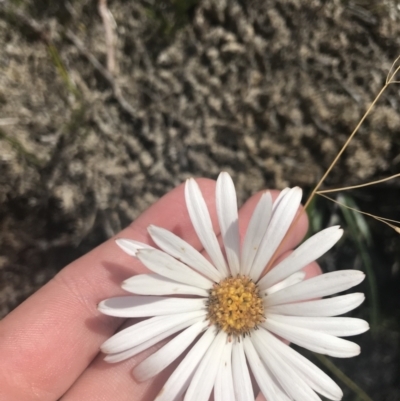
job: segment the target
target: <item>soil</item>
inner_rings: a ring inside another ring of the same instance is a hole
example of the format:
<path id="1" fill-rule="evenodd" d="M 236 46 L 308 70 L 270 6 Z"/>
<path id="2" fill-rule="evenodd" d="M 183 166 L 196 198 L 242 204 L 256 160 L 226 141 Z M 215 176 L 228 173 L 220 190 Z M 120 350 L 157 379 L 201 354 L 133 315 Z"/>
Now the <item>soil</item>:
<path id="1" fill-rule="evenodd" d="M 87 0 L 60 2 L 45 0 L 0 2 L 0 317 L 5 315 L 57 273 L 62 267 L 119 231 L 168 190 L 192 175 L 216 178 L 221 169 L 233 175 L 240 202 L 259 189 L 298 185 L 309 191 L 320 178 L 383 85 L 400 48 L 400 16 L 398 0 L 374 1 L 223 0 L 185 1 L 108 1 L 108 6 L 114 20 L 110 23 L 114 33 L 115 69 L 106 68 L 110 48 L 96 2 Z M 380 326 L 374 335 L 359 336 L 364 352 L 354 360 L 336 363 L 376 401 L 400 401 L 399 314 L 399 239 L 394 230 L 372 223 L 369 252 L 374 262 L 380 305 Z M 355 185 L 400 172 L 400 141 L 399 86 L 390 85 L 324 184 L 328 187 Z M 351 194 L 362 209 L 399 220 L 399 183 L 394 180 L 371 189 Z M 351 238 L 323 263 L 326 270 L 360 267 L 359 258 Z M 325 220 L 341 216 L 336 207 L 319 202 Z M 368 303 L 358 313 L 367 318 L 371 308 Z M 354 393 L 347 389 L 344 400 L 355 400 Z"/>

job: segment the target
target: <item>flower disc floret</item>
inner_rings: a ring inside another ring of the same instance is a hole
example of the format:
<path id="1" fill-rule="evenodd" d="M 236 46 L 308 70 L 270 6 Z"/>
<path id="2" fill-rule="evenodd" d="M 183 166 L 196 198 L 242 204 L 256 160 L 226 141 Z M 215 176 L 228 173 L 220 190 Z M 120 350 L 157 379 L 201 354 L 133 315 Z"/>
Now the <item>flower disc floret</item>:
<path id="1" fill-rule="evenodd" d="M 247 334 L 265 320 L 264 317 L 264 310 L 263 301 L 259 294 L 258 286 L 248 277 L 239 275 L 235 277 L 229 277 L 214 285 L 210 292 L 208 303 L 208 318 L 212 324 L 214 324 L 221 330 L 225 331 L 228 335 L 241 336 Z"/>

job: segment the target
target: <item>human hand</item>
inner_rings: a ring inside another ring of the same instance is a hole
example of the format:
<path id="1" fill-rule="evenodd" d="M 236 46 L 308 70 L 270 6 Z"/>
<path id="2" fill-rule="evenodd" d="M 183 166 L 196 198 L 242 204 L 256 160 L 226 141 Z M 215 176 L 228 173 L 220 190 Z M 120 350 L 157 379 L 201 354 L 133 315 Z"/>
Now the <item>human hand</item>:
<path id="1" fill-rule="evenodd" d="M 119 285 L 127 278 L 135 274 L 148 272 L 138 260 L 131 258 L 116 246 L 113 238 L 66 267 L 48 283 L 0 322 L 0 400 L 19 401 L 88 400 L 138 401 L 153 400 L 176 365 L 175 363 L 153 379 L 139 384 L 131 374 L 131 369 L 160 346 L 155 346 L 132 358 L 118 364 L 109 364 L 103 361 L 104 355 L 99 354 L 100 345 L 116 331 L 123 323 L 122 319 L 103 315 L 97 309 L 97 304 L 104 299 L 125 294 Z M 146 228 L 151 224 L 169 229 L 200 251 L 202 248 L 193 228 L 185 205 L 184 186 L 180 185 L 165 196 L 147 210 L 127 228 L 120 233 L 118 237 L 128 238 L 153 245 Z M 307 230 L 307 216 L 303 213 L 279 250 L 281 255 L 292 249 L 300 242 Z M 215 206 L 215 181 L 200 178 L 198 182 L 208 206 L 214 227 L 218 227 Z M 240 232 L 244 233 L 260 193 L 248 200 L 240 210 Z M 308 277 L 319 274 L 319 267 L 315 262 L 306 268 Z M 279 192 L 273 190 L 272 194 L 275 199 Z"/>

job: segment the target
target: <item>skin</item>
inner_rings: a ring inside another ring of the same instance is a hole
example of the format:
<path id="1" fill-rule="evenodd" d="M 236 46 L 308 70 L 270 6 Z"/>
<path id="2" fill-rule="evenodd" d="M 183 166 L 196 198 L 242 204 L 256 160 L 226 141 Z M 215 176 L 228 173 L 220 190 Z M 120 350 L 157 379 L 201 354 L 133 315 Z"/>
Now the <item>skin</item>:
<path id="1" fill-rule="evenodd" d="M 132 375 L 132 368 L 161 346 L 156 346 L 122 363 L 108 364 L 103 361 L 104 355 L 98 352 L 100 345 L 124 324 L 123 319 L 103 315 L 97 311 L 97 304 L 104 299 L 127 294 L 119 287 L 123 280 L 135 274 L 149 272 L 141 263 L 123 252 L 115 243 L 113 238 L 64 268 L 54 278 L 7 316 L 0 323 L 0 399 L 12 401 L 54 401 L 58 400 L 67 401 L 83 400 L 92 401 L 153 401 L 178 361 L 154 378 L 143 383 L 137 382 Z M 115 238 L 128 238 L 154 245 L 147 232 L 147 227 L 151 224 L 166 228 L 178 235 L 198 249 L 202 248 L 191 224 L 184 200 L 184 185 L 182 184 L 163 197 L 140 216 L 128 227 L 118 234 Z M 306 214 L 302 213 L 278 251 L 280 257 L 297 246 L 306 233 L 308 225 Z M 215 202 L 215 180 L 198 179 L 199 184 L 209 209 L 214 227 L 218 234 Z M 240 229 L 242 238 L 252 213 L 261 193 L 250 198 L 240 210 Z M 320 274 L 319 266 L 314 263 L 305 268 L 308 277 Z M 274 199 L 279 191 L 272 191 Z"/>

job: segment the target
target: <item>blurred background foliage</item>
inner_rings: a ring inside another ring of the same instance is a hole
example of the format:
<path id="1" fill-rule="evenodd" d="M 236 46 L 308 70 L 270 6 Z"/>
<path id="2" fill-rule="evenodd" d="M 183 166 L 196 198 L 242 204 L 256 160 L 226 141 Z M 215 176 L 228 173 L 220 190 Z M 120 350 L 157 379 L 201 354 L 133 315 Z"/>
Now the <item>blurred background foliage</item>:
<path id="1" fill-rule="evenodd" d="M 385 81 L 385 77 L 400 48 L 400 3 L 396 0 L 373 1 L 365 0 L 262 1 L 194 0 L 108 0 L 108 24 L 99 11 L 100 1 L 2 0 L 0 6 L 0 316 L 4 316 L 47 281 L 65 265 L 119 231 L 158 198 L 191 175 L 216 178 L 219 171 L 228 170 L 236 183 L 240 203 L 258 189 L 299 185 L 310 192 Z M 317 196 L 309 207 L 310 235 L 329 225 L 340 224 L 345 228 L 345 237 L 321 262 L 323 270 L 358 269 L 365 271 L 368 279 L 357 290 L 365 292 L 368 300 L 353 315 L 367 319 L 373 330 L 354 339 L 362 345 L 362 355 L 350 360 L 314 360 L 339 378 L 345 389 L 345 400 L 400 401 L 400 325 L 400 251 L 398 234 L 382 224 Z M 399 87 L 393 86 L 387 91 L 325 183 L 326 187 L 353 185 L 398 173 L 400 161 Z M 372 187 L 333 195 L 341 204 L 400 221 L 399 182 L 395 180 Z"/>

